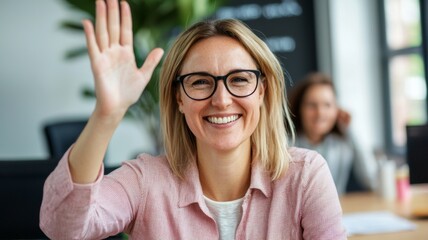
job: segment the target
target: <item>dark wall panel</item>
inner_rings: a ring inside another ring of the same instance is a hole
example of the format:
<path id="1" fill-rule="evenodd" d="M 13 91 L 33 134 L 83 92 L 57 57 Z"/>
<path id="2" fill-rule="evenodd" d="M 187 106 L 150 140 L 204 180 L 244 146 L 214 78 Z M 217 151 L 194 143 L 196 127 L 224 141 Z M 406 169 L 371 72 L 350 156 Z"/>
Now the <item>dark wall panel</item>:
<path id="1" fill-rule="evenodd" d="M 269 0 L 265 1 L 261 0 L 230 0 L 227 4 L 216 12 L 216 18 L 237 18 L 249 25 L 257 35 L 266 42 L 282 63 L 284 68 L 289 74 L 292 81 L 296 82 L 309 72 L 317 70 L 316 53 L 316 46 L 314 17 L 313 0 Z"/>

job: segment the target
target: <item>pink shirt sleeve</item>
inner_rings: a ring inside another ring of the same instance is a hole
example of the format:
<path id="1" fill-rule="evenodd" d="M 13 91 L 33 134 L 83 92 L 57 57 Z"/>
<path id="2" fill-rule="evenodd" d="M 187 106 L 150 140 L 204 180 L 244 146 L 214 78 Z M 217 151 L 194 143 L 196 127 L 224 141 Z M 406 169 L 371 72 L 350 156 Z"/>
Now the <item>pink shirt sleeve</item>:
<path id="1" fill-rule="evenodd" d="M 40 214 L 40 227 L 47 236 L 53 239 L 101 239 L 111 235 L 118 234 L 128 227 L 130 227 L 132 216 L 135 210 L 136 198 L 138 194 L 138 188 L 125 188 L 124 184 L 138 187 L 137 173 L 130 167 L 125 167 L 118 173 L 113 173 L 110 175 L 120 175 L 120 177 L 114 178 L 110 176 L 104 176 L 103 166 L 96 181 L 91 184 L 76 184 L 72 182 L 68 162 L 69 149 L 65 154 L 54 171 L 50 174 L 45 183 L 43 197 Z"/>
<path id="2" fill-rule="evenodd" d="M 342 223 L 342 211 L 336 188 L 327 164 L 320 154 L 316 154 L 314 159 L 310 163 L 305 165 L 308 171 L 303 171 L 306 173 L 303 177 L 304 189 L 302 203 L 302 226 L 304 227 L 303 234 L 303 239 L 311 239 L 324 240 L 335 239 L 346 239 L 346 231 Z"/>

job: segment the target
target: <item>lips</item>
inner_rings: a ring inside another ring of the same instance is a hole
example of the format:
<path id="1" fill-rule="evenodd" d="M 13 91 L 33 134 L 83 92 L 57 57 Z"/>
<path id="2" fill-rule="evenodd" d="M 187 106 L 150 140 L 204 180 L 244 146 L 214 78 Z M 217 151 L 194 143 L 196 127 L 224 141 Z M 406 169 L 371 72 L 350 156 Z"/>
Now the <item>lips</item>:
<path id="1" fill-rule="evenodd" d="M 232 116 L 220 117 L 208 117 L 206 118 L 208 122 L 216 124 L 226 124 L 237 120 L 240 116 L 238 115 L 230 115 Z"/>

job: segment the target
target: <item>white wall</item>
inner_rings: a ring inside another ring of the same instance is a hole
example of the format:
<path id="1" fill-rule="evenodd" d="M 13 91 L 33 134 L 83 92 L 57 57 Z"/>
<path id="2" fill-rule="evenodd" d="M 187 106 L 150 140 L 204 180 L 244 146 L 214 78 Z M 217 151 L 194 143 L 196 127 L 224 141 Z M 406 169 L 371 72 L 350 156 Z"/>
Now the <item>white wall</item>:
<path id="1" fill-rule="evenodd" d="M 69 61 L 64 60 L 64 55 L 67 50 L 85 44 L 84 35 L 79 33 L 71 33 L 59 27 L 61 21 L 65 19 L 82 19 L 77 13 L 71 10 L 60 0 L 1 0 L 0 5 L 0 148 L 0 159 L 42 159 L 48 156 L 42 129 L 44 123 L 57 119 L 88 117 L 93 109 L 95 101 L 91 99 L 86 99 L 81 96 L 82 87 L 92 86 L 92 77 L 88 57 L 84 57 Z M 141 124 L 126 120 L 120 126 L 113 138 L 109 150 L 109 164 L 115 164 L 134 155 L 138 152 L 145 151 L 152 152 L 154 147 Z"/>
<path id="2" fill-rule="evenodd" d="M 318 60 L 321 70 L 332 75 L 338 94 L 338 100 L 341 106 L 349 111 L 352 115 L 351 131 L 356 135 L 361 145 L 369 150 L 384 148 L 383 117 L 381 79 L 381 60 L 379 48 L 378 7 L 378 1 L 368 0 L 317 0 L 315 6 L 316 17 L 319 28 L 317 34 L 319 39 L 318 50 L 319 56 Z"/>

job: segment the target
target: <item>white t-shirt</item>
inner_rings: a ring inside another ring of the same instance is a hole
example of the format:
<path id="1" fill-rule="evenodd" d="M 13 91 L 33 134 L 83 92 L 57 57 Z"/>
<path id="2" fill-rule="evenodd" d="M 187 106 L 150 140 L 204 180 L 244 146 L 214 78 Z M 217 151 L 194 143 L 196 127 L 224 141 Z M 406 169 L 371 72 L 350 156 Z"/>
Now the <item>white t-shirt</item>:
<path id="1" fill-rule="evenodd" d="M 215 201 L 208 198 L 204 196 L 205 201 L 209 209 L 217 224 L 218 229 L 220 234 L 220 240 L 226 240 L 235 239 L 236 229 L 242 217 L 242 208 L 243 198 L 231 201 L 221 202 Z"/>

